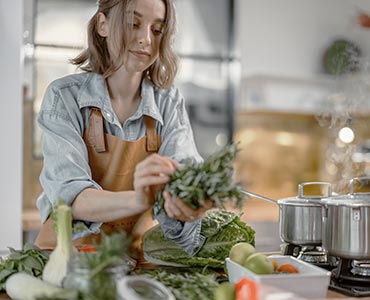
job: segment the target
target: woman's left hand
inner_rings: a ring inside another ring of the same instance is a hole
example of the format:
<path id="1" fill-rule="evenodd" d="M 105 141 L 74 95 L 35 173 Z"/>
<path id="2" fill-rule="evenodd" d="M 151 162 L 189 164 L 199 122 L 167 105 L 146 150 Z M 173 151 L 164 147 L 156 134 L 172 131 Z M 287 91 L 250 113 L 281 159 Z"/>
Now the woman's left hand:
<path id="1" fill-rule="evenodd" d="M 189 222 L 202 218 L 205 212 L 210 209 L 214 206 L 213 200 L 207 200 L 204 205 L 198 209 L 194 209 L 185 204 L 179 197 L 174 197 L 167 191 L 163 191 L 163 196 L 165 200 L 164 204 L 164 208 L 167 214 L 171 218 L 176 219 L 180 221 Z"/>

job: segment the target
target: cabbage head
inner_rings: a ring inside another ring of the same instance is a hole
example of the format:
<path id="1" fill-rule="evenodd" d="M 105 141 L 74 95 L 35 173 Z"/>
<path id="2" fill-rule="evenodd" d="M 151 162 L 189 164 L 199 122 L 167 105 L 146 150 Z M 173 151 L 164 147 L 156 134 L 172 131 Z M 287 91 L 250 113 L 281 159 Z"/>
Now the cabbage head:
<path id="1" fill-rule="evenodd" d="M 223 268 L 225 263 L 225 259 L 228 255 L 231 248 L 234 244 L 241 242 L 248 242 L 254 246 L 255 242 L 255 231 L 240 219 L 241 214 L 225 210 L 211 210 L 207 212 L 202 220 L 201 233 L 206 237 L 206 241 L 199 251 L 193 256 L 189 255 L 173 242 L 171 240 L 167 240 L 162 231 L 161 227 L 157 225 L 146 232 L 143 238 L 143 244 L 144 258 L 148 261 L 159 265 L 201 267 L 206 266 L 214 268 Z"/>

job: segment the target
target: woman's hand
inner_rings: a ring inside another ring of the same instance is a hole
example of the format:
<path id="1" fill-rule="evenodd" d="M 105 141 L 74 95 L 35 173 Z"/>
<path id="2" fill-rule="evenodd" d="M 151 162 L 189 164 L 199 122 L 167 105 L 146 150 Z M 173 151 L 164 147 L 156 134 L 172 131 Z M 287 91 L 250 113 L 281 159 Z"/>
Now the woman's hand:
<path id="1" fill-rule="evenodd" d="M 202 218 L 205 212 L 213 207 L 214 205 L 212 200 L 207 200 L 203 206 L 196 210 L 190 207 L 183 202 L 180 198 L 176 197 L 172 197 L 168 191 L 163 191 L 163 195 L 165 200 L 164 207 L 167 214 L 170 218 L 176 219 L 180 221 L 185 221 L 190 222 Z"/>
<path id="2" fill-rule="evenodd" d="M 139 163 L 137 164 L 134 175 L 134 187 L 136 194 L 136 198 L 145 205 L 152 205 L 155 199 L 155 186 L 163 185 L 170 181 L 170 176 L 175 172 L 179 165 L 177 162 L 167 157 L 156 154 L 152 154 Z"/>

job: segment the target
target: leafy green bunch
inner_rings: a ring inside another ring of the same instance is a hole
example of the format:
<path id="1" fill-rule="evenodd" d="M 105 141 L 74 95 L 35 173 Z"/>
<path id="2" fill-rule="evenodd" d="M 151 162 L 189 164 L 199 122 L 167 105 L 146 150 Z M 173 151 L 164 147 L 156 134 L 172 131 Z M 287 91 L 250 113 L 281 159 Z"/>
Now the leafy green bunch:
<path id="1" fill-rule="evenodd" d="M 146 274 L 165 285 L 173 294 L 177 300 L 187 300 L 191 299 L 208 300 L 213 299 L 214 290 L 219 286 L 218 282 L 216 281 L 217 273 L 208 273 L 204 270 L 198 271 L 197 268 L 181 269 L 161 269 L 144 271 Z"/>
<path id="2" fill-rule="evenodd" d="M 36 277 L 41 277 L 43 269 L 49 258 L 49 252 L 48 252 L 26 242 L 22 250 L 16 250 L 13 248 L 9 247 L 10 254 L 5 258 L 0 257 L 0 292 L 5 291 L 5 283 L 7 278 L 11 275 L 18 272 L 23 272 L 32 275 Z"/>
<path id="3" fill-rule="evenodd" d="M 201 234 L 206 237 L 206 241 L 199 251 L 195 255 L 191 256 L 176 244 L 172 241 L 166 238 L 160 226 L 156 225 L 145 233 L 143 239 L 143 245 L 144 257 L 147 261 L 159 264 L 177 266 L 202 267 L 207 266 L 213 268 L 223 268 L 225 263 L 225 259 L 228 255 L 230 250 L 234 244 L 241 242 L 245 242 L 255 245 L 255 230 L 240 219 L 241 215 L 230 211 L 213 209 L 206 212 L 204 217 L 201 221 Z"/>
<path id="4" fill-rule="evenodd" d="M 240 185 L 232 181 L 233 171 L 233 161 L 238 150 L 234 143 L 223 148 L 209 157 L 202 163 L 195 163 L 190 160 L 186 160 L 184 164 L 172 176 L 170 182 L 165 185 L 165 190 L 171 193 L 172 196 L 177 196 L 185 202 L 189 206 L 196 209 L 204 205 L 206 201 L 210 199 L 214 201 L 215 207 L 224 208 L 225 201 L 234 199 L 236 207 L 240 207 L 242 203 L 243 198 Z M 157 200 L 160 206 L 163 207 L 164 199 L 161 191 L 157 195 Z"/>

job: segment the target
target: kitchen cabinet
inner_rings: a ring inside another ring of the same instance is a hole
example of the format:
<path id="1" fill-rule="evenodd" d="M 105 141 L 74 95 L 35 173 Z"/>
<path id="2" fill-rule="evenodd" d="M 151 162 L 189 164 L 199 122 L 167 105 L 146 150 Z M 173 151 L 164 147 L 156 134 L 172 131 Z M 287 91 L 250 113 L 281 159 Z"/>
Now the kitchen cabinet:
<path id="1" fill-rule="evenodd" d="M 370 297 L 365 297 L 357 298 L 349 297 L 345 295 L 329 290 L 328 291 L 327 296 L 325 299 L 352 299 L 352 300 L 357 299 L 366 300 L 370 300 Z M 7 293 L 0 293 L 0 299 L 11 299 L 5 294 Z M 324 299 L 320 299 L 320 300 L 324 300 Z"/>

